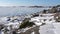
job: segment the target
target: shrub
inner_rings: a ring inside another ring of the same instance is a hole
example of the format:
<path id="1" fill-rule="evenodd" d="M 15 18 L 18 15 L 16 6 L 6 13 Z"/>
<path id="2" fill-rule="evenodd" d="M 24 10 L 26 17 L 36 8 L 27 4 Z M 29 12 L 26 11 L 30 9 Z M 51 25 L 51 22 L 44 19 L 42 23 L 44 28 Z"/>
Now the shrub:
<path id="1" fill-rule="evenodd" d="M 32 22 L 28 22 L 30 21 L 28 20 L 24 21 L 19 27 L 19 29 L 20 29 L 33 26 L 34 25 L 36 25 Z"/>

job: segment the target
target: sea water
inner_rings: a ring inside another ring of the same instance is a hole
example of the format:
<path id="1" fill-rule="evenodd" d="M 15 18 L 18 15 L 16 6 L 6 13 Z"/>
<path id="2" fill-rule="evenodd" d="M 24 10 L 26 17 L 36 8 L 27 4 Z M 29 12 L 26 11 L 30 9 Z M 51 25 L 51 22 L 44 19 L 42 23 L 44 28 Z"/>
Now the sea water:
<path id="1" fill-rule="evenodd" d="M 35 8 L 23 7 L 18 7 L 20 6 L 16 7 L 10 7 L 12 6 L 8 7 L 0 7 L 0 16 L 9 16 L 20 15 L 31 14 L 42 11 L 42 10 L 47 9 L 49 8 Z"/>

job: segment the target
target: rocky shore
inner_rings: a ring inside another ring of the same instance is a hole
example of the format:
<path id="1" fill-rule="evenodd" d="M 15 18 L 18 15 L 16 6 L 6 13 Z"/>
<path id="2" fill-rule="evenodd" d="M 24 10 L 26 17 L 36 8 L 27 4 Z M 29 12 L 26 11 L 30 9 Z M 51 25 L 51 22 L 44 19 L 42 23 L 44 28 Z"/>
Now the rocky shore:
<path id="1" fill-rule="evenodd" d="M 43 26 L 49 23 L 59 23 L 60 21 L 60 6 L 56 6 L 52 7 L 53 8 L 46 10 L 41 11 L 43 12 L 38 12 L 30 15 L 24 16 L 16 16 L 8 17 L 10 16 L 5 17 L 1 17 L 0 20 L 0 28 L 1 34 L 32 34 L 30 33 L 34 32 L 34 34 L 40 34 L 40 26 Z M 32 26 L 35 25 L 34 27 Z"/>

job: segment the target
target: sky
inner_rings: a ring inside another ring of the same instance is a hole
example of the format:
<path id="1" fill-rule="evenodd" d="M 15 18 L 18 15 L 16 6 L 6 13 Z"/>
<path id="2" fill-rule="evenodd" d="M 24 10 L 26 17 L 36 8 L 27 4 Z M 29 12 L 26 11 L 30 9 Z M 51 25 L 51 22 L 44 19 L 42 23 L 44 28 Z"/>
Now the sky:
<path id="1" fill-rule="evenodd" d="M 0 6 L 33 6 L 37 5 L 38 6 L 49 6 L 60 5 L 60 0 L 0 0 Z"/>

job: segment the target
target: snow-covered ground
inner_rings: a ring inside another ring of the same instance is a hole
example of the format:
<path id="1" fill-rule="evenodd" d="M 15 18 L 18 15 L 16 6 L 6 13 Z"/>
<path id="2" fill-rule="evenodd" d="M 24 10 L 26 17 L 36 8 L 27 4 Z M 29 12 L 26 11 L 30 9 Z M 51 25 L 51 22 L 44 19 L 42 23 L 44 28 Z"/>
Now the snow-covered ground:
<path id="1" fill-rule="evenodd" d="M 53 14 L 39 14 L 43 16 L 40 16 L 31 18 L 30 22 L 34 22 L 37 26 L 41 25 L 43 23 L 47 23 L 45 24 L 50 23 L 51 23 L 55 22 Z"/>
<path id="2" fill-rule="evenodd" d="M 21 29 L 19 32 L 16 33 L 21 33 L 21 32 L 25 32 L 31 29 L 31 30 L 34 29 L 34 31 L 31 32 L 31 34 L 35 34 L 35 32 L 37 32 L 39 30 L 39 32 L 38 33 L 40 33 L 40 34 L 60 34 L 60 23 L 57 22 L 55 22 L 53 14 L 42 14 L 43 16 L 37 16 L 37 17 L 33 17 L 33 18 L 31 18 L 30 22 L 34 22 L 36 24 L 31 27 L 28 28 L 28 27 Z M 16 16 L 16 17 L 12 17 L 10 18 L 11 20 L 10 21 L 7 21 L 9 18 L 5 17 L 0 18 L 0 23 L 4 24 L 5 26 L 7 26 L 7 29 L 9 29 L 10 30 L 11 27 L 10 26 L 12 25 L 13 30 L 15 28 L 15 29 L 18 29 L 21 23 L 22 23 L 22 21 L 19 21 L 20 19 L 24 20 L 24 18 L 21 18 Z M 44 25 L 43 26 L 39 26 L 42 25 L 42 23 L 47 23 Z M 28 16 L 28 17 L 26 16 L 27 18 L 31 16 Z M 35 30 L 35 29 L 37 29 Z M 38 30 L 36 31 L 36 30 Z M 41 15 L 41 14 L 40 14 Z M 35 31 L 35 32 L 34 31 Z"/>
<path id="3" fill-rule="evenodd" d="M 30 29 L 36 27 L 34 24 L 33 26 L 28 28 L 28 27 L 21 29 L 21 32 L 25 32 Z"/>
<path id="4" fill-rule="evenodd" d="M 53 23 L 53 24 L 55 28 L 54 32 L 56 33 L 54 34 L 60 34 L 60 23 Z"/>
<path id="5" fill-rule="evenodd" d="M 50 23 L 52 24 L 47 24 L 43 26 L 40 26 L 40 31 L 39 29 L 40 34 L 60 34 L 60 23 Z"/>

